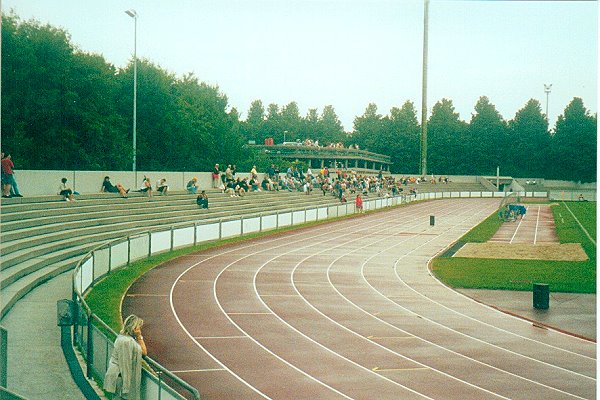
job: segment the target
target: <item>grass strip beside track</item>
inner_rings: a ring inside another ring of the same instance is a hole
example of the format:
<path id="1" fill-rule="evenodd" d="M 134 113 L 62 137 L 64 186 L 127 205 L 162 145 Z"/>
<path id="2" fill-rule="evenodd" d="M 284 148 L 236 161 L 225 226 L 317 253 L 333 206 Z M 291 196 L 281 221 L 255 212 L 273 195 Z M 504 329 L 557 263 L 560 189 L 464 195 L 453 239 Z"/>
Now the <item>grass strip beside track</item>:
<path id="1" fill-rule="evenodd" d="M 596 247 L 589 239 L 562 203 L 552 206 L 558 236 L 561 243 L 581 243 L 590 260 L 581 262 L 567 261 L 478 259 L 442 256 L 432 260 L 431 270 L 439 279 L 451 287 L 475 289 L 511 290 L 531 291 L 533 283 L 546 283 L 550 285 L 550 290 L 557 292 L 586 293 L 596 293 Z M 458 242 L 486 242 L 500 226 L 498 216 L 494 213 L 482 223 L 461 238 Z M 569 203 L 571 209 L 595 240 L 596 203 Z"/>

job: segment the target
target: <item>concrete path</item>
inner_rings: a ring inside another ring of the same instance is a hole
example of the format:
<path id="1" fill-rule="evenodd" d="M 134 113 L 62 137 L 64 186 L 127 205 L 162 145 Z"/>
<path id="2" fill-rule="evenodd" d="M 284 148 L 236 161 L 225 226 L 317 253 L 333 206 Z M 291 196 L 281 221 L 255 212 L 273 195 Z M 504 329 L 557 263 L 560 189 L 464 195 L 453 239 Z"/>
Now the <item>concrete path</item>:
<path id="1" fill-rule="evenodd" d="M 2 325 L 8 330 L 8 388 L 31 400 L 47 400 L 51 399 L 72 400 L 80 400 L 85 399 L 81 392 L 72 379 L 60 345 L 60 330 L 57 324 L 56 301 L 62 298 L 71 299 L 71 272 L 61 275 L 39 286 L 18 302 L 2 321 Z"/>
<path id="2" fill-rule="evenodd" d="M 480 302 L 543 324 L 561 330 L 590 339 L 596 340 L 597 335 L 596 324 L 596 294 L 550 293 L 550 306 L 548 310 L 542 310 L 534 309 L 532 303 L 532 292 L 460 289 L 460 292 Z"/>

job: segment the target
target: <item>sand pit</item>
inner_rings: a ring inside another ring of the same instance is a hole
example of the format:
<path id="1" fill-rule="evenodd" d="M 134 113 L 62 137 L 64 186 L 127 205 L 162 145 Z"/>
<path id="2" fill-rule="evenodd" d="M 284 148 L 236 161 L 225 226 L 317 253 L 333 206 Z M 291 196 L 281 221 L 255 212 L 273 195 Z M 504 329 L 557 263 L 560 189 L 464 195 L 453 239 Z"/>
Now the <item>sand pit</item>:
<path id="1" fill-rule="evenodd" d="M 584 261 L 588 260 L 587 255 L 579 243 L 569 243 L 565 244 L 553 243 L 536 244 L 518 243 L 467 243 L 453 255 L 455 257 L 501 259 L 519 259 L 542 260 L 569 261 Z"/>

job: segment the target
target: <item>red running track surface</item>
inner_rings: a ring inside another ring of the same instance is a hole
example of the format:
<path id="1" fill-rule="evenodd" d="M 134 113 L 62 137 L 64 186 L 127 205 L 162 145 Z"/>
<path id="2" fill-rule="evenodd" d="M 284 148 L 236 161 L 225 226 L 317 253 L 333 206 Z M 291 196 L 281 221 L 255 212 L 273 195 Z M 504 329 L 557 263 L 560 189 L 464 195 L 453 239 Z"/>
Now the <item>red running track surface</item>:
<path id="1" fill-rule="evenodd" d="M 428 261 L 497 209 L 497 199 L 450 199 L 420 203 L 257 239 L 182 257 L 153 269 L 132 286 L 123 302 L 123 314 L 136 313 L 145 320 L 144 334 L 151 356 L 198 389 L 203 399 L 427 399 L 595 399 L 596 343 L 537 327 L 525 321 L 484 306 L 442 285 L 428 272 Z M 436 215 L 436 226 L 429 226 L 429 215 Z"/>

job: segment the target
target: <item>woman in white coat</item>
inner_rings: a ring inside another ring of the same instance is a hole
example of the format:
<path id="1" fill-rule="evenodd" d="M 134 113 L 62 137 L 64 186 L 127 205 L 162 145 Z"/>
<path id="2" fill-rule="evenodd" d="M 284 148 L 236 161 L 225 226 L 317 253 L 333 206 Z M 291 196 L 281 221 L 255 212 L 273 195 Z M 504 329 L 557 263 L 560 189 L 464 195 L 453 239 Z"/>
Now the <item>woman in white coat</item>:
<path id="1" fill-rule="evenodd" d="M 140 396 L 142 356 L 147 355 L 147 351 L 141 331 L 143 323 L 142 319 L 132 314 L 125 319 L 123 327 L 114 343 L 114 347 L 104 381 L 104 389 L 109 392 L 115 395 L 114 399 L 140 400 Z"/>

